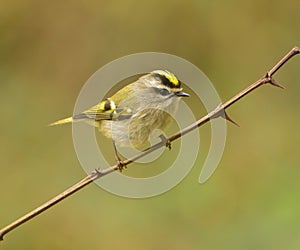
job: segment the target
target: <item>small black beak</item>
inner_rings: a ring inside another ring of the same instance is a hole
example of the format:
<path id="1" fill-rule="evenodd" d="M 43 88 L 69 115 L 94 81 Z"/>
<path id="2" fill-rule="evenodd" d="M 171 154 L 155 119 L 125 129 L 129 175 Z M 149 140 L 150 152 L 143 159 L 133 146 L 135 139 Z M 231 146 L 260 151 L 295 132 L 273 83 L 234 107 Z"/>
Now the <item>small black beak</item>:
<path id="1" fill-rule="evenodd" d="M 175 95 L 179 97 L 189 97 L 190 95 L 182 91 L 178 91 L 180 92 L 176 92 Z"/>

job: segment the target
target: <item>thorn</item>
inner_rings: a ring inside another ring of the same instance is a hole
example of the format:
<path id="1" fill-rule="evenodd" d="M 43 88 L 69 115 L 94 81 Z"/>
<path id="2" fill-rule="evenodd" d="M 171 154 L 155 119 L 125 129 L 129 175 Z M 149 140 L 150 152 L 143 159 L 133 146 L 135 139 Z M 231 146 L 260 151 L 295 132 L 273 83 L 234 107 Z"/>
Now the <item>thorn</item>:
<path id="1" fill-rule="evenodd" d="M 280 84 L 271 77 L 270 76 L 269 82 L 270 84 L 276 87 L 278 87 L 282 89 L 286 89 L 285 88 L 284 86 Z"/>
<path id="2" fill-rule="evenodd" d="M 219 110 L 222 106 L 222 104 L 219 104 L 215 110 L 215 111 L 212 112 L 215 114 L 211 115 L 211 119 L 215 119 L 216 118 L 221 117 L 227 120 L 228 121 L 229 121 L 239 127 L 240 127 L 238 123 L 237 123 L 228 115 L 224 109 L 220 110 Z M 217 109 L 217 113 L 216 111 Z"/>
<path id="3" fill-rule="evenodd" d="M 238 123 L 237 123 L 224 111 L 221 116 L 223 118 L 237 126 L 240 127 Z"/>
<path id="4" fill-rule="evenodd" d="M 93 170 L 95 171 L 92 171 L 92 174 L 101 174 L 101 169 L 100 168 L 96 168 L 96 169 Z"/>

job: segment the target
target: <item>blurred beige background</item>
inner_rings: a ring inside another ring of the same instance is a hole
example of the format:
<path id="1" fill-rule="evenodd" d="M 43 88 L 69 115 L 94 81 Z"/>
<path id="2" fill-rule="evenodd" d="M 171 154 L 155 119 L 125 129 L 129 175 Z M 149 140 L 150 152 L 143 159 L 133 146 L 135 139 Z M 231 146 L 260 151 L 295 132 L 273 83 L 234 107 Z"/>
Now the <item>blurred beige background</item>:
<path id="1" fill-rule="evenodd" d="M 32 0 L 22 1 L 1 1 L 0 16 L 0 108 L 2 116 L 0 126 L 0 154 L 1 158 L 0 173 L 1 204 L 0 209 L 0 228 L 54 196 L 85 176 L 74 151 L 70 126 L 50 128 L 45 125 L 71 113 L 79 91 L 91 74 L 110 61 L 132 53 L 148 51 L 165 52 L 185 58 L 204 71 L 213 83 L 224 101 L 260 77 L 295 45 L 300 46 L 299 21 L 299 1 L 195 1 L 36 1 Z M 207 183 L 199 185 L 198 178 L 203 160 L 201 156 L 188 177 L 172 190 L 160 196 L 142 200 L 125 199 L 113 195 L 92 184 L 43 214 L 7 235 L 0 249 L 226 249 L 298 249 L 300 242 L 300 207 L 299 194 L 300 190 L 299 123 L 300 57 L 296 57 L 277 73 L 275 78 L 287 87 L 286 91 L 269 86 L 264 86 L 232 106 L 228 111 L 241 127 L 228 124 L 228 138 L 223 158 L 215 174 Z"/>

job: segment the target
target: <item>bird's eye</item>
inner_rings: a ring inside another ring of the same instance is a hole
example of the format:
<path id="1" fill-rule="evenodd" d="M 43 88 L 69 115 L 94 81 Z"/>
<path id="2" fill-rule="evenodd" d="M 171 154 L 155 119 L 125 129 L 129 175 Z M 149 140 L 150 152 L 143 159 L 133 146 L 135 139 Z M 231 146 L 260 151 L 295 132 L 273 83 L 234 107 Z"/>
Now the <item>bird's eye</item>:
<path id="1" fill-rule="evenodd" d="M 167 89 L 163 88 L 161 89 L 159 89 L 159 93 L 163 96 L 169 95 L 170 93 Z"/>

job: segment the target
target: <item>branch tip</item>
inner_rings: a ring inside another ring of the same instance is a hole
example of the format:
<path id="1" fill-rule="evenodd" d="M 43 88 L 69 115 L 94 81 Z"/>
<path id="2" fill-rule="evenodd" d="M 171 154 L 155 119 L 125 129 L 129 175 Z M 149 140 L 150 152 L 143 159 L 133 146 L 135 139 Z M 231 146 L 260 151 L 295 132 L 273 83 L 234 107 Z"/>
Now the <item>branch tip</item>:
<path id="1" fill-rule="evenodd" d="M 300 52 L 300 50 L 296 45 L 293 49 L 293 51 L 297 54 L 299 54 Z"/>

